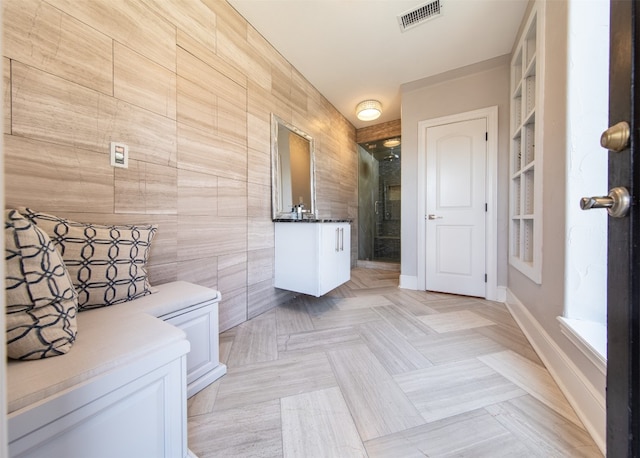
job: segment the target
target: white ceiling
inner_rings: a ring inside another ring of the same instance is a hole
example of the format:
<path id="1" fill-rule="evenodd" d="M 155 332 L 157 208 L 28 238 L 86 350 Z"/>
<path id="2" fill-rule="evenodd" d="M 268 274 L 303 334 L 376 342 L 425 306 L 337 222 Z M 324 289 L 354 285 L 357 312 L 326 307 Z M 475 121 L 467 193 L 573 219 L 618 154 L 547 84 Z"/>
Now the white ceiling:
<path id="1" fill-rule="evenodd" d="M 227 0 L 242 15 L 357 128 L 400 118 L 400 85 L 509 53 L 511 49 L 528 0 L 442 0 L 442 15 L 402 33 L 398 24 L 397 16 L 425 3 L 425 0 Z M 375 121 L 363 122 L 355 117 L 355 107 L 360 101 L 371 98 L 379 100 L 383 106 L 383 115 Z"/>

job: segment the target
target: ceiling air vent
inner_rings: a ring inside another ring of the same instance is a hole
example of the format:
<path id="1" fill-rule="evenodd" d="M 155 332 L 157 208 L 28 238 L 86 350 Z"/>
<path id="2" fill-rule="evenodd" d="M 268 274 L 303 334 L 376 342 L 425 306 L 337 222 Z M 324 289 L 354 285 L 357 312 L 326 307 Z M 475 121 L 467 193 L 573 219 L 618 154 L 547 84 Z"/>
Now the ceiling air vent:
<path id="1" fill-rule="evenodd" d="M 400 27 L 403 32 L 427 21 L 435 18 L 441 15 L 441 0 L 436 0 L 421 5 L 403 13 L 397 17 L 398 19 Z"/>

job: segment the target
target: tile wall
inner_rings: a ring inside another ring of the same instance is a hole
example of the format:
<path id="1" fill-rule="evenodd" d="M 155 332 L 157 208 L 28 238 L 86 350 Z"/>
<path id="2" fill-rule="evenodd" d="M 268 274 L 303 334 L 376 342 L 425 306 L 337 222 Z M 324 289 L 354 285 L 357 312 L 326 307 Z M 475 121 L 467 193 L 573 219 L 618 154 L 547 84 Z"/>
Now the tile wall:
<path id="1" fill-rule="evenodd" d="M 3 72 L 6 207 L 26 206 L 83 222 L 110 223 L 156 222 L 160 228 L 153 247 L 149 267 L 152 284 L 182 279 L 221 290 L 223 298 L 220 308 L 220 330 L 228 329 L 288 299 L 290 294 L 273 288 L 274 229 L 270 216 L 270 116 L 272 112 L 312 135 L 316 139 L 317 205 L 321 217 L 353 218 L 352 257 L 355 263 L 357 242 L 357 155 L 354 128 L 336 109 L 224 0 L 46 0 L 3 0 Z M 125 142 L 130 148 L 129 169 L 116 169 L 109 166 L 109 142 Z"/>

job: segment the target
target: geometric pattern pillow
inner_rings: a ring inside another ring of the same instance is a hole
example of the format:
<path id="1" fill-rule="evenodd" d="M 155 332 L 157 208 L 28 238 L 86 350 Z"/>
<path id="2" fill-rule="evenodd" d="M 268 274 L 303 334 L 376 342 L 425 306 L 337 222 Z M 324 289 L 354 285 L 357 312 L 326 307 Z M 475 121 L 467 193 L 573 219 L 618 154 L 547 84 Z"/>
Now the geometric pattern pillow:
<path id="1" fill-rule="evenodd" d="M 101 225 L 80 223 L 27 209 L 19 209 L 24 216 L 47 233 L 60 252 L 72 279 L 73 284 L 78 294 L 79 311 L 122 303 L 151 293 L 146 266 L 152 241 L 157 231 L 157 225 Z"/>
<path id="2" fill-rule="evenodd" d="M 5 210 L 5 274 L 7 353 L 10 359 L 37 359 L 64 354 L 72 347 L 76 337 L 77 294 L 60 255 L 47 235 L 15 210 Z"/>

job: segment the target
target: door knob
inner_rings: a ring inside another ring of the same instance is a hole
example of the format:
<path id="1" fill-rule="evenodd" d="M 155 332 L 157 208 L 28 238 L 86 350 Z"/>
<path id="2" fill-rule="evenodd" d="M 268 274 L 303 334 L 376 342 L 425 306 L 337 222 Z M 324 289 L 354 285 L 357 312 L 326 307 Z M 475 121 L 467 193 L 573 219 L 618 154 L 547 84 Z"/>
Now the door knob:
<path id="1" fill-rule="evenodd" d="M 626 148 L 629 142 L 630 132 L 630 128 L 628 122 L 623 121 L 612 126 L 602 133 L 600 142 L 602 147 L 616 152 L 620 152 Z"/>
<path id="2" fill-rule="evenodd" d="M 441 219 L 444 217 L 440 216 L 437 216 L 433 214 L 429 214 L 428 217 L 429 220 Z"/>
<path id="3" fill-rule="evenodd" d="M 628 212 L 631 205 L 631 197 L 628 191 L 625 187 L 616 187 L 610 190 L 608 196 L 598 197 L 585 197 L 581 199 L 580 204 L 582 210 L 587 210 L 599 208 L 606 208 L 610 216 L 619 218 L 625 216 Z"/>

